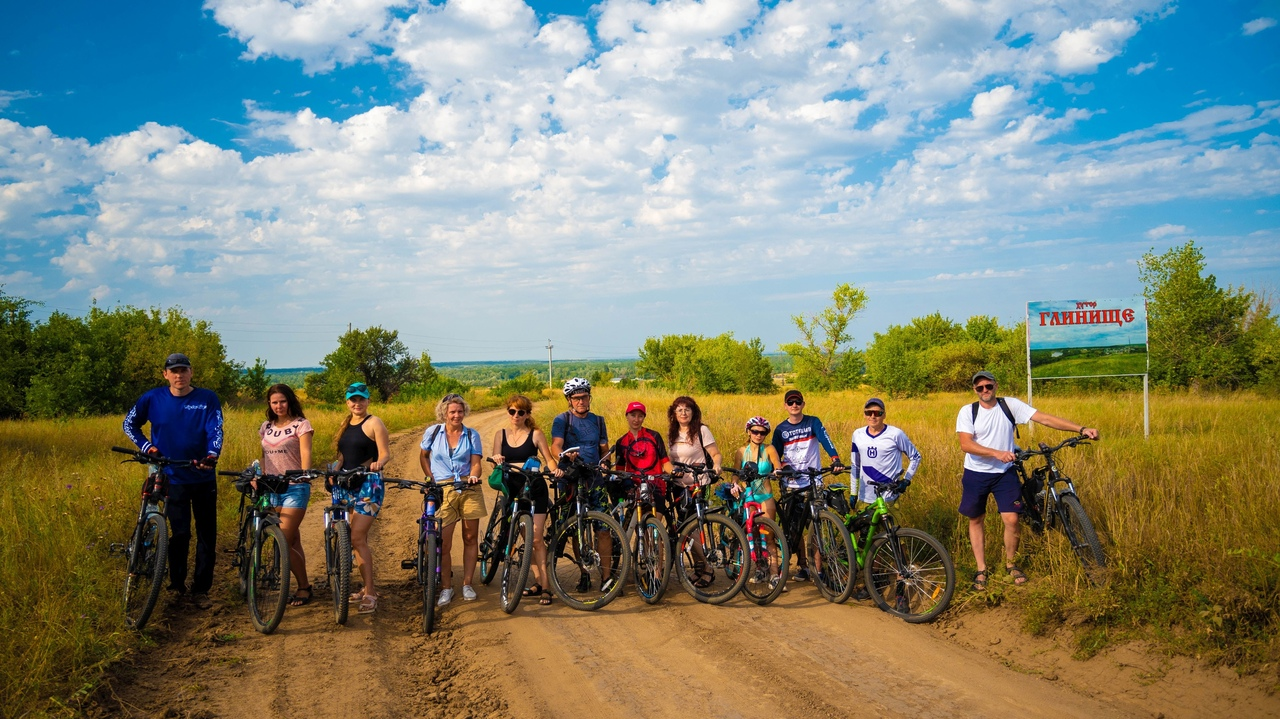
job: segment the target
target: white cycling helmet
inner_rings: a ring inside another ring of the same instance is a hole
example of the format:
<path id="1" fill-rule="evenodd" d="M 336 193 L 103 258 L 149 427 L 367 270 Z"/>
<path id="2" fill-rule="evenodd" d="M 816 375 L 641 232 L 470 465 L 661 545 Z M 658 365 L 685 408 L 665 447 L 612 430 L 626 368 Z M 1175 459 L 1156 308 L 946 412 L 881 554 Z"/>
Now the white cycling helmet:
<path id="1" fill-rule="evenodd" d="M 584 392 L 591 393 L 591 384 L 587 379 L 579 377 L 573 377 L 566 381 L 563 387 L 564 396 L 569 397 L 577 393 Z"/>
<path id="2" fill-rule="evenodd" d="M 747 420 L 745 429 L 749 431 L 754 426 L 761 426 L 767 432 L 771 427 L 770 423 L 764 416 L 756 416 Z"/>

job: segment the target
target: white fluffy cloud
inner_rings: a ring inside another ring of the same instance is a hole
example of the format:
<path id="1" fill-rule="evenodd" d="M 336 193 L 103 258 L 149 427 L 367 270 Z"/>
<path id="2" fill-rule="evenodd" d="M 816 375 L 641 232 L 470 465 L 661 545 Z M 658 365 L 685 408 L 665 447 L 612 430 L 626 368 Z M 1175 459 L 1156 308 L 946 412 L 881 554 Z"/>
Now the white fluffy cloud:
<path id="1" fill-rule="evenodd" d="M 1245 23 L 1242 25 L 1242 31 L 1245 36 L 1252 36 L 1277 25 L 1277 19 L 1270 17 L 1261 17 Z"/>
<path id="2" fill-rule="evenodd" d="M 207 0 L 206 7 L 246 48 L 246 56 L 299 59 L 310 73 L 362 61 L 401 63 L 420 89 L 412 100 L 338 121 L 312 110 L 278 114 L 248 103 L 251 133 L 288 149 L 249 160 L 174 128 L 151 124 L 93 145 L 0 119 L 0 174 L 15 181 L 0 186 L 0 232 L 47 253 L 74 292 L 116 296 L 134 279 L 149 287 L 230 293 L 228 302 L 286 301 L 337 317 L 334 295 L 349 287 L 378 298 L 383 311 L 414 317 L 450 289 L 467 289 L 472 307 L 563 303 L 565 285 L 596 294 L 658 290 L 689 276 L 730 287 L 801 264 L 834 274 L 913 264 L 935 280 L 1021 277 L 1021 271 L 986 265 L 982 253 L 1105 219 L 1111 211 L 1186 198 L 1266 197 L 1280 193 L 1280 145 L 1258 129 L 1274 125 L 1280 109 L 1276 104 L 1213 106 L 1105 141 L 1068 140 L 1093 112 L 1043 106 L 1036 89 L 1115 59 L 1160 1 L 1067 3 L 1054 7 L 1014 2 L 899 3 L 796 0 L 765 8 L 749 0 L 606 0 L 584 18 L 542 20 L 520 0 L 452 0 L 443 4 L 382 0 Z"/>

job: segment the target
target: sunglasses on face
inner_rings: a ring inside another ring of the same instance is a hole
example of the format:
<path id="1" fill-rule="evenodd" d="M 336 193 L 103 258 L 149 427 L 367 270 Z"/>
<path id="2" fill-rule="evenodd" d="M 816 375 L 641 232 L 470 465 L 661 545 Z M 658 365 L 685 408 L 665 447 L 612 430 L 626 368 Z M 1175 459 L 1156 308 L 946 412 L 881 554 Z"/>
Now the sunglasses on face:
<path id="1" fill-rule="evenodd" d="M 522 409 L 512 408 L 508 408 L 509 415 L 518 417 L 522 417 L 527 416 L 528 412 Z"/>
<path id="2" fill-rule="evenodd" d="M 793 399 L 786 402 L 786 406 L 801 406 L 805 403 L 801 400 Z"/>
<path id="3" fill-rule="evenodd" d="M 868 417 L 876 417 L 883 416 L 884 412 L 879 410 L 865 410 L 864 415 Z"/>
<path id="4" fill-rule="evenodd" d="M 982 383 L 974 386 L 975 391 L 979 392 L 983 392 L 993 390 L 996 384 L 990 383 Z"/>
<path id="5" fill-rule="evenodd" d="M 581 394 L 579 395 L 574 395 L 570 397 L 570 401 L 584 401 L 590 398 L 591 394 Z"/>
<path id="6" fill-rule="evenodd" d="M 752 429 L 748 431 L 752 435 L 763 436 L 768 434 L 768 430 L 758 429 Z"/>

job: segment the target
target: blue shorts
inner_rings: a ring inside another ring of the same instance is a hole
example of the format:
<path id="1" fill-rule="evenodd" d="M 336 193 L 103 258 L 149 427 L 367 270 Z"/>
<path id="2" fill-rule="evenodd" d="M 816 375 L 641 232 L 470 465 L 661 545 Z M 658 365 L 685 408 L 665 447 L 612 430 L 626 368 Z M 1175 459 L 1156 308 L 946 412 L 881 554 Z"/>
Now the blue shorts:
<path id="1" fill-rule="evenodd" d="M 963 491 L 958 513 L 971 518 L 977 518 L 985 515 L 988 495 L 994 495 L 999 513 L 1012 512 L 1020 514 L 1023 510 L 1020 483 L 1015 469 L 1011 467 L 1003 473 L 981 473 L 966 468 L 963 473 L 962 484 Z"/>
<path id="2" fill-rule="evenodd" d="M 303 482 L 290 484 L 287 491 L 283 493 L 271 493 L 269 499 L 272 508 L 307 508 L 311 492 L 311 484 Z"/>

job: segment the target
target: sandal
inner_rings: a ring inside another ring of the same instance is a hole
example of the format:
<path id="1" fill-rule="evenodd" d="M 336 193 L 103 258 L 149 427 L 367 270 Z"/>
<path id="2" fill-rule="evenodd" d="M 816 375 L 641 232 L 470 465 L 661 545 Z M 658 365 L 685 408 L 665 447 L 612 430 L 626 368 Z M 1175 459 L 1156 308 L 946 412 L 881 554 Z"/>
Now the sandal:
<path id="1" fill-rule="evenodd" d="M 1006 571 L 1013 579 L 1014 586 L 1020 586 L 1025 584 L 1029 581 L 1027 575 L 1016 565 L 1006 566 Z"/>
<path id="2" fill-rule="evenodd" d="M 715 582 L 715 573 L 708 569 L 703 569 L 697 573 L 697 579 L 692 582 L 694 587 L 701 589 L 709 587 Z"/>
<path id="3" fill-rule="evenodd" d="M 553 596 L 552 592 L 548 591 L 544 591 L 541 595 L 539 600 L 539 604 L 543 606 L 550 606 L 553 600 Z"/>
<path id="4" fill-rule="evenodd" d="M 314 597 L 314 588 L 311 586 L 298 588 L 291 596 L 288 601 L 289 606 L 294 607 L 299 607 L 304 606 L 310 603 Z M 301 596 L 300 592 L 307 592 L 306 596 Z"/>
<path id="5" fill-rule="evenodd" d="M 371 614 L 376 611 L 378 595 L 364 595 L 360 602 L 358 610 L 358 614 Z"/>
<path id="6" fill-rule="evenodd" d="M 349 602 L 361 602 L 364 596 L 363 591 L 359 591 L 349 594 Z"/>
<path id="7" fill-rule="evenodd" d="M 972 585 L 973 590 L 978 591 L 985 591 L 987 587 L 988 575 L 988 570 L 984 569 L 975 572 Z"/>
<path id="8" fill-rule="evenodd" d="M 528 597 L 539 596 L 543 594 L 544 590 L 541 584 L 534 584 L 522 590 L 522 597 Z"/>

